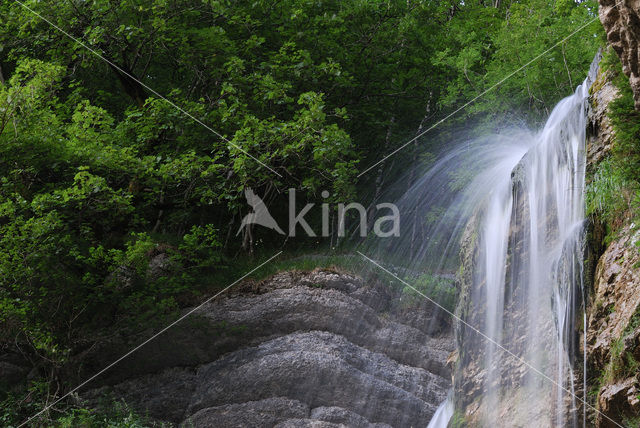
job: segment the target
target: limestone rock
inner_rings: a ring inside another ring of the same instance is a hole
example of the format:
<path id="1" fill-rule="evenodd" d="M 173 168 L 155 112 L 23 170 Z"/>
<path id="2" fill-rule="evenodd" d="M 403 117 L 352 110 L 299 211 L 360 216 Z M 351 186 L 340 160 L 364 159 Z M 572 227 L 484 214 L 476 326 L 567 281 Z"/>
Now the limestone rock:
<path id="1" fill-rule="evenodd" d="M 594 295 L 588 313 L 587 344 L 587 353 L 589 363 L 596 373 L 605 371 L 613 358 L 613 347 L 618 346 L 618 341 L 622 340 L 622 348 L 618 357 L 625 363 L 629 358 L 640 362 L 640 330 L 637 326 L 629 333 L 629 326 L 640 314 L 640 269 L 636 266 L 640 259 L 640 253 L 636 245 L 640 237 L 640 233 L 634 230 L 634 225 L 628 225 L 618 232 L 618 237 L 611 242 L 600 259 L 596 270 L 594 286 Z M 601 385 L 598 397 L 598 409 L 608 417 L 596 414 L 596 427 L 616 427 L 609 417 L 618 423 L 622 423 L 625 417 L 640 417 L 640 408 L 637 373 L 629 373 L 630 377 L 610 381 Z"/>
<path id="2" fill-rule="evenodd" d="M 595 81 L 590 88 L 590 94 L 588 114 L 588 123 L 586 147 L 587 149 L 587 171 L 591 172 L 610 152 L 613 141 L 614 134 L 610 119 L 608 117 L 608 111 L 610 103 L 618 97 L 619 91 L 612 81 L 609 71 L 604 71 L 600 70 Z"/>
<path id="3" fill-rule="evenodd" d="M 629 403 L 638 399 L 632 393 L 637 391 L 634 385 L 636 378 L 630 378 L 616 384 L 608 385 L 601 389 L 598 399 L 598 405 L 599 409 L 602 413 L 597 416 L 597 426 L 605 428 L 614 428 L 618 426 L 613 422 L 623 423 L 622 416 L 629 414 Z"/>
<path id="4" fill-rule="evenodd" d="M 365 350 L 350 343 L 346 339 L 327 332 L 311 332 L 294 334 L 266 342 L 257 347 L 234 352 L 215 362 L 200 368 L 197 374 L 197 385 L 188 412 L 194 412 L 206 407 L 215 406 L 228 401 L 243 402 L 255 398 L 264 398 L 284 395 L 298 398 L 312 407 L 327 406 L 345 407 L 374 422 L 384 422 L 394 426 L 415 426 L 422 420 L 428 420 L 438 406 L 430 403 L 444 400 L 445 395 L 437 393 L 433 389 L 445 389 L 448 382 L 421 369 L 401 365 L 385 356 Z"/>
<path id="5" fill-rule="evenodd" d="M 306 418 L 310 411 L 309 407 L 299 401 L 283 397 L 273 397 L 267 399 L 236 404 L 229 404 L 202 409 L 190 417 L 182 426 L 188 427 L 193 426 L 213 426 L 258 428 L 268 426 L 273 426 L 291 419 Z"/>
<path id="6" fill-rule="evenodd" d="M 106 396 L 124 399 L 131 407 L 155 420 L 192 427 L 230 427 L 243 426 L 318 427 L 350 426 L 357 427 L 420 426 L 426 424 L 451 387 L 450 374 L 446 361 L 453 349 L 453 340 L 447 322 L 431 330 L 418 321 L 433 323 L 439 320 L 428 305 L 412 309 L 425 314 L 408 317 L 399 304 L 400 294 L 382 283 L 364 281 L 357 276 L 329 271 L 280 273 L 263 282 L 242 284 L 232 293 L 206 304 L 183 323 L 177 325 L 129 357 L 102 381 L 103 386 L 83 394 L 92 403 Z M 96 366 L 105 365 L 118 352 L 111 350 L 110 355 L 100 352 L 93 356 Z"/>
<path id="7" fill-rule="evenodd" d="M 589 315 L 587 340 L 589 356 L 597 366 L 604 367 L 609 356 L 611 345 L 622 336 L 633 316 L 640 307 L 640 269 L 634 267 L 640 260 L 640 254 L 635 244 L 640 237 L 640 233 L 631 231 L 631 226 L 627 226 L 619 232 L 619 238 L 612 242 L 601 257 L 596 269 L 593 302 Z"/>
<path id="8" fill-rule="evenodd" d="M 390 426 L 386 424 L 378 423 L 373 424 L 361 416 L 356 413 L 352 412 L 340 407 L 319 407 L 311 410 L 311 418 L 338 424 L 343 424 L 350 427 L 357 428 L 390 428 Z"/>
<path id="9" fill-rule="evenodd" d="M 636 109 L 640 109 L 640 0 L 599 0 L 600 5 L 599 12 L 599 16 L 607 35 L 607 40 L 620 58 L 622 63 L 623 71 L 628 77 L 634 94 Z"/>
<path id="10" fill-rule="evenodd" d="M 305 419 L 291 419 L 278 424 L 273 428 L 345 428 L 348 426 L 341 424 L 336 424 L 324 421 L 313 420 Z"/>

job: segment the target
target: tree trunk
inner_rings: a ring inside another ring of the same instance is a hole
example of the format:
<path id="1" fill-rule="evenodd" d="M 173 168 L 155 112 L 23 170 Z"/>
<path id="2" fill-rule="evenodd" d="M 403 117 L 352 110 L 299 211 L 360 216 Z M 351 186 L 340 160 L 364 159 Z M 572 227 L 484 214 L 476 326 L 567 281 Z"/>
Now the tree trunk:
<path id="1" fill-rule="evenodd" d="M 152 233 L 156 234 L 160 227 L 164 213 L 164 209 L 160 208 L 158 212 L 157 219 L 155 224 L 152 230 Z M 160 199 L 159 201 L 161 206 L 164 204 L 164 192 L 162 191 L 161 190 Z"/>
<path id="2" fill-rule="evenodd" d="M 564 64 L 568 77 L 571 90 L 572 89 L 574 88 L 572 81 L 571 75 L 568 66 L 565 53 L 565 45 L 563 42 L 562 46 L 562 50 L 561 48 Z"/>
<path id="3" fill-rule="evenodd" d="M 377 169 L 375 184 L 374 196 L 371 203 L 368 208 L 367 213 L 367 234 L 370 232 L 373 226 L 374 208 L 380 196 L 384 182 L 384 178 L 385 162 L 381 162 Z M 386 153 L 390 145 L 390 141 L 392 129 L 395 122 L 395 116 L 392 116 L 388 125 L 384 144 L 383 153 Z"/>
<path id="4" fill-rule="evenodd" d="M 253 224 L 246 224 L 246 225 L 243 231 L 243 242 L 242 246 L 243 250 L 253 256 L 253 250 L 254 250 L 253 246 L 254 242 L 253 235 Z"/>
<path id="5" fill-rule="evenodd" d="M 135 102 L 138 107 L 143 107 L 145 101 L 147 96 L 143 86 L 130 69 L 126 66 L 117 65 L 117 67 L 113 65 L 109 64 L 109 66 L 118 78 L 126 94 Z"/>
<path id="6" fill-rule="evenodd" d="M 0 83 L 4 85 L 5 83 L 5 79 L 3 73 L 2 66 L 0 63 Z"/>
<path id="7" fill-rule="evenodd" d="M 228 227 L 226 236 L 223 248 L 226 250 L 228 249 L 230 240 L 231 239 L 233 235 L 234 227 L 235 214 L 233 214 L 230 219 L 228 223 Z"/>
<path id="8" fill-rule="evenodd" d="M 429 118 L 431 113 L 430 104 L 434 93 L 430 92 L 427 101 L 425 109 L 425 113 L 416 131 L 415 136 L 417 137 L 421 133 L 423 129 L 425 124 Z M 410 173 L 407 184 L 407 189 L 410 189 L 414 183 L 415 179 L 416 167 L 410 169 Z M 418 140 L 416 139 L 413 144 L 413 158 L 412 163 L 416 164 L 418 160 Z"/>

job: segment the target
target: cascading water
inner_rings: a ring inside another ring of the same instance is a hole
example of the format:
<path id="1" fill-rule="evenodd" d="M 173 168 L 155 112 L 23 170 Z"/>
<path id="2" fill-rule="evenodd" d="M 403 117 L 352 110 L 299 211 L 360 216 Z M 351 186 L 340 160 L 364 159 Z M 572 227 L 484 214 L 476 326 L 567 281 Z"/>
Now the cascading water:
<path id="1" fill-rule="evenodd" d="M 484 312 L 484 320 L 472 316 L 473 325 L 491 339 L 484 342 L 480 374 L 483 378 L 481 403 L 477 417 L 483 426 L 504 426 L 506 420 L 510 426 L 517 420 L 528 426 L 576 426 L 578 422 L 572 366 L 575 334 L 574 328 L 575 310 L 582 287 L 582 278 L 584 201 L 583 197 L 585 156 L 586 106 L 589 83 L 585 82 L 573 95 L 560 102 L 553 111 L 543 130 L 534 139 L 534 144 L 509 175 L 504 176 L 498 186 L 494 186 L 478 220 L 477 257 L 471 284 L 471 300 L 478 313 Z M 465 353 L 478 352 L 476 340 L 468 344 L 461 342 Z"/>
<path id="2" fill-rule="evenodd" d="M 475 257 L 471 266 L 469 316 L 465 320 L 485 335 L 466 341 L 464 337 L 474 337 L 474 332 L 464 325 L 460 343 L 463 360 L 457 376 L 465 377 L 472 373 L 480 389 L 475 418 L 482 426 L 577 426 L 584 423 L 584 414 L 580 417 L 573 370 L 577 333 L 575 327 L 576 309 L 584 303 L 583 293 L 585 143 L 588 90 L 595 73 L 595 66 L 589 76 L 573 95 L 563 100 L 555 107 L 542 131 L 533 137 L 533 144 L 513 169 L 489 188 L 488 196 L 471 223 L 477 233 L 476 241 L 470 245 Z M 456 386 L 465 384 L 462 379 Z"/>
<path id="3" fill-rule="evenodd" d="M 455 395 L 440 406 L 428 428 L 445 428 L 455 408 L 463 409 L 474 426 L 576 427 L 585 423 L 579 399 L 585 382 L 578 383 L 574 370 L 577 346 L 576 311 L 584 302 L 582 284 L 586 120 L 588 91 L 596 72 L 595 64 L 586 80 L 573 95 L 557 104 L 542 131 L 512 130 L 459 145 L 440 158 L 428 172 L 410 188 L 397 204 L 403 214 L 412 217 L 405 225 L 402 240 L 378 249 L 380 258 L 387 254 L 387 261 L 410 260 L 413 269 L 441 277 L 459 267 L 460 299 L 457 312 L 464 321 L 456 326 L 459 355 L 454 382 Z"/>
<path id="4" fill-rule="evenodd" d="M 454 412 L 454 403 L 452 393 L 449 393 L 447 398 L 439 407 L 436 411 L 434 415 L 426 428 L 446 428 Z"/>

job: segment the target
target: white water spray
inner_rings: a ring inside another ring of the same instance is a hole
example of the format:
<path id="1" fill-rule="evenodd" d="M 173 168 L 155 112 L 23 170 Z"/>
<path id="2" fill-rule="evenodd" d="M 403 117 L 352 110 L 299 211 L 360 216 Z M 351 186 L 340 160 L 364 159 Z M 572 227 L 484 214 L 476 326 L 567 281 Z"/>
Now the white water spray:
<path id="1" fill-rule="evenodd" d="M 450 218 L 457 216 L 474 230 L 471 247 L 471 267 L 469 300 L 464 319 L 487 337 L 480 337 L 464 326 L 459 326 L 460 363 L 455 386 L 463 391 L 476 390 L 468 396 L 457 396 L 455 402 L 466 408 L 473 402 L 471 418 L 482 426 L 578 427 L 585 424 L 584 408 L 581 416 L 575 386 L 584 388 L 584 380 L 577 386 L 573 368 L 577 346 L 576 311 L 584 303 L 583 278 L 585 144 L 588 90 L 596 72 L 593 66 L 590 75 L 574 94 L 558 103 L 541 132 L 504 135 L 487 145 L 486 140 L 477 146 L 493 152 L 498 146 L 504 149 L 486 165 L 447 206 L 442 222 L 433 227 L 433 236 L 448 235 L 448 240 L 440 236 L 439 243 L 448 242 L 447 248 L 463 236 L 460 221 L 451 223 Z M 438 410 L 428 428 L 445 428 L 455 409 L 451 396 Z M 522 364 L 519 357 L 545 375 L 546 379 Z M 505 353 L 504 348 L 518 357 Z"/>
<path id="2" fill-rule="evenodd" d="M 452 393 L 449 393 L 447 399 L 439 406 L 427 427 L 428 428 L 446 428 L 454 412 L 454 405 Z"/>

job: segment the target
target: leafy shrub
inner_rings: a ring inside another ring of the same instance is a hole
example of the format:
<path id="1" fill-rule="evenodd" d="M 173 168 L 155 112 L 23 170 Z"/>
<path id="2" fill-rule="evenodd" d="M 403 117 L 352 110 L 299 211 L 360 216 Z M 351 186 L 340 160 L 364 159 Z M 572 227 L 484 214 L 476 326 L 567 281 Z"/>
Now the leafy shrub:
<path id="1" fill-rule="evenodd" d="M 36 420 L 39 426 L 46 426 L 58 428 L 74 428 L 78 427 L 87 428 L 99 427 L 114 428 L 139 428 L 150 426 L 144 418 L 134 412 L 123 402 L 116 401 L 94 409 L 72 405 L 66 406 L 62 402 L 55 408 L 43 413 Z M 47 382 L 37 381 L 32 383 L 24 393 L 10 393 L 0 403 L 0 424 L 8 428 L 15 427 L 37 413 L 51 401 L 49 386 Z"/>
<path id="2" fill-rule="evenodd" d="M 413 287 L 405 286 L 402 290 L 402 301 L 405 306 L 415 306 L 426 300 L 424 295 L 433 300 L 448 310 L 453 312 L 455 308 L 457 296 L 457 290 L 452 279 L 442 276 L 434 274 L 423 274 L 416 278 L 407 278 L 406 281 Z"/>
<path id="3" fill-rule="evenodd" d="M 165 247 L 165 251 L 168 257 L 167 265 L 163 275 L 154 279 L 173 292 L 181 292 L 197 287 L 198 281 L 205 281 L 207 275 L 223 268 L 221 250 L 221 244 L 218 239 L 218 230 L 211 224 L 202 226 L 193 226 L 189 232 L 183 236 L 177 248 L 171 247 Z"/>
<path id="4" fill-rule="evenodd" d="M 620 60 L 612 49 L 608 49 L 605 53 L 601 64 L 601 72 L 609 74 L 610 78 L 619 91 L 619 97 L 610 103 L 608 113 L 614 132 L 614 137 L 611 155 L 599 165 L 586 189 L 586 206 L 588 214 L 599 216 L 608 226 L 610 235 L 631 218 L 635 217 L 639 214 L 640 202 L 639 189 L 640 191 L 640 112 L 635 110 L 632 91 L 628 79 L 622 71 Z"/>
<path id="5" fill-rule="evenodd" d="M 638 202 L 636 194 L 636 184 L 632 181 L 626 180 L 614 164 L 614 160 L 610 158 L 601 162 L 598 166 L 593 176 L 592 180 L 586 188 L 586 211 L 588 215 L 598 215 L 609 225 L 613 227 L 620 226 L 621 214 L 631 210 Z"/>
<path id="6" fill-rule="evenodd" d="M 55 428 L 77 428 L 75 427 L 86 428 L 100 427 L 109 428 L 144 428 L 150 426 L 143 418 L 130 411 L 118 415 L 104 414 L 88 409 L 81 408 L 71 410 L 68 415 L 58 419 L 52 423 Z"/>
<path id="7" fill-rule="evenodd" d="M 448 425 L 448 427 L 453 428 L 463 428 L 467 427 L 467 423 L 464 414 L 458 410 L 456 410 L 452 416 Z"/>
<path id="8" fill-rule="evenodd" d="M 69 361 L 69 357 L 99 338 L 101 330 L 130 326 L 175 310 L 177 296 L 194 290 L 197 278 L 220 267 L 220 245 L 215 227 L 193 225 L 206 222 L 208 218 L 199 212 L 200 222 L 194 221 L 194 213 L 203 205 L 218 201 L 223 190 L 211 183 L 220 177 L 208 143 L 203 157 L 191 149 L 168 155 L 164 149 L 153 155 L 143 153 L 160 137 L 148 132 L 177 132 L 183 138 L 197 138 L 190 134 L 174 130 L 185 121 L 172 116 L 151 101 L 149 116 L 156 121 L 149 125 L 146 133 L 140 130 L 140 141 L 127 141 L 134 136 L 126 131 L 135 124 L 140 109 L 130 109 L 119 122 L 106 109 L 94 106 L 61 83 L 66 68 L 35 60 L 21 59 L 6 84 L 0 84 L 0 271 L 0 347 L 19 341 L 22 349 L 34 351 L 33 360 L 57 367 Z M 150 225 L 162 223 L 163 239 L 150 238 Z M 66 102 L 58 98 L 61 92 L 68 95 Z M 165 122 L 166 128 L 157 127 L 158 121 Z M 186 225 L 191 230 L 186 234 L 181 232 Z M 174 246 L 163 241 L 179 241 Z M 226 198 L 232 197 L 226 188 Z"/>
<path id="9" fill-rule="evenodd" d="M 616 165 L 623 179 L 637 182 L 640 178 L 640 112 L 635 110 L 632 90 L 629 83 L 624 74 L 620 72 L 616 81 L 620 94 L 618 98 L 609 104 L 609 116 L 615 131 L 615 142 L 613 148 L 614 157 L 618 161 Z"/>
<path id="10" fill-rule="evenodd" d="M 635 375 L 640 367 L 640 363 L 636 361 L 632 354 L 624 351 L 624 335 L 613 342 L 610 349 L 609 360 L 602 375 L 601 384 L 607 383 L 609 384 L 614 383 L 619 380 L 627 378 Z"/>

